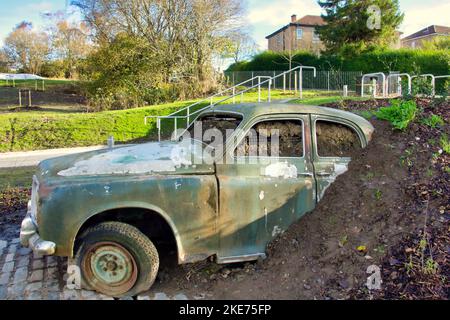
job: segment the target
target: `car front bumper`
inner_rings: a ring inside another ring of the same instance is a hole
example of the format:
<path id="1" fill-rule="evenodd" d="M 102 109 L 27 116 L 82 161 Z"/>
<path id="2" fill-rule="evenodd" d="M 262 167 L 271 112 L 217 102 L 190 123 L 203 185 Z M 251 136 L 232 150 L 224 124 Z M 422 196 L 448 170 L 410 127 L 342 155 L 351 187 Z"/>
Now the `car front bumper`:
<path id="1" fill-rule="evenodd" d="M 36 254 L 48 256 L 50 255 L 54 255 L 56 250 L 56 244 L 50 241 L 46 241 L 40 238 L 37 227 L 33 221 L 29 212 L 26 217 L 23 221 L 21 226 L 20 237 L 20 242 L 23 247 L 31 248 Z"/>

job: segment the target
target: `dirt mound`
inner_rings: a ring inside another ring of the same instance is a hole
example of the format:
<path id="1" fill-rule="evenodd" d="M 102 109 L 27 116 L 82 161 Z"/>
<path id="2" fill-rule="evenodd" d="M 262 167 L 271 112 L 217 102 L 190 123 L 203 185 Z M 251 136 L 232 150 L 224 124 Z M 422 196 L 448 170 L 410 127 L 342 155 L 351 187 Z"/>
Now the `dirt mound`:
<path id="1" fill-rule="evenodd" d="M 209 263 L 182 267 L 186 270 L 177 276 L 177 284 L 185 289 L 194 288 L 194 292 L 206 292 L 209 297 L 229 299 L 384 299 L 392 298 L 399 299 L 417 298 L 432 299 L 449 297 L 447 280 L 450 276 L 448 267 L 449 189 L 449 169 L 448 154 L 443 154 L 438 142 L 443 133 L 449 133 L 448 102 L 432 103 L 428 100 L 419 100 L 418 104 L 425 109 L 422 118 L 432 114 L 440 115 L 446 122 L 445 127 L 432 129 L 416 121 L 407 132 L 393 131 L 389 123 L 372 119 L 376 131 L 370 145 L 358 155 L 354 155 L 348 172 L 340 177 L 328 189 L 324 198 L 314 211 L 308 214 L 268 247 L 268 259 L 254 264 L 219 266 Z M 369 291 L 366 286 L 368 266 L 380 266 L 383 283 L 381 291 Z M 351 102 L 344 110 L 368 110 L 375 106 Z M 383 101 L 378 101 L 377 106 L 383 105 Z"/>

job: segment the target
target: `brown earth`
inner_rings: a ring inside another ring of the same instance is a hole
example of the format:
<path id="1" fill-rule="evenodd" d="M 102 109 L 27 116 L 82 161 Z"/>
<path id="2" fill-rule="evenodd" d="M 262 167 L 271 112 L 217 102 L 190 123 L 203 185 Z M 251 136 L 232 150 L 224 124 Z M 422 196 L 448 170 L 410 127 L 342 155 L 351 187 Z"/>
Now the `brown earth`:
<path id="1" fill-rule="evenodd" d="M 314 210 L 292 226 L 268 247 L 268 259 L 254 263 L 221 265 L 208 261 L 191 265 L 177 266 L 175 251 L 170 248 L 163 251 L 172 253 L 164 257 L 158 278 L 153 289 L 167 293 L 183 291 L 186 295 L 217 299 L 449 299 L 450 295 L 448 280 L 450 276 L 449 260 L 450 176 L 450 155 L 442 151 L 441 139 L 443 132 L 449 136 L 450 107 L 448 102 L 432 102 L 428 100 L 417 100 L 424 111 L 406 132 L 393 131 L 390 123 L 371 119 L 376 131 L 369 146 L 361 152 L 354 155 L 348 172 L 341 176 L 328 189 L 324 198 Z M 382 291 L 369 291 L 365 285 L 368 277 L 367 268 L 373 265 L 381 267 Z M 354 111 L 375 110 L 380 104 L 384 106 L 386 101 L 372 102 L 352 102 L 330 106 Z M 429 128 L 419 120 L 432 114 L 440 115 L 447 123 L 441 128 Z M 2 209 L 0 214 L 5 215 L 6 211 Z"/>

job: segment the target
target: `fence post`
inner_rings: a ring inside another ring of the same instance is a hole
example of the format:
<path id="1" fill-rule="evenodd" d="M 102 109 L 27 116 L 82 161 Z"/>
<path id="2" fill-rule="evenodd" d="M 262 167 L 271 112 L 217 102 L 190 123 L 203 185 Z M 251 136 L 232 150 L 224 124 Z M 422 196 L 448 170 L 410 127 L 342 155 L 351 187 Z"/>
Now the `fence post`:
<path id="1" fill-rule="evenodd" d="M 252 88 L 254 85 L 254 78 L 253 80 L 254 76 L 254 72 L 253 71 L 251 75 L 252 81 Z"/>
<path id="2" fill-rule="evenodd" d="M 276 88 L 276 81 L 274 78 L 274 81 L 273 86 L 275 90 Z M 276 76 L 276 71 L 273 71 L 273 78 L 277 77 Z"/>
<path id="3" fill-rule="evenodd" d="M 302 69 L 300 69 L 299 74 L 299 87 L 300 99 L 304 98 L 303 97 L 303 82 Z"/>
<path id="4" fill-rule="evenodd" d="M 344 85 L 343 88 L 343 95 L 344 97 L 348 97 L 348 85 Z"/>
<path id="5" fill-rule="evenodd" d="M 260 77 L 258 77 L 258 101 L 260 104 L 261 100 L 261 88 L 260 81 Z"/>
<path id="6" fill-rule="evenodd" d="M 297 84 L 298 86 L 297 72 L 294 71 L 294 92 L 297 93 Z"/>
<path id="7" fill-rule="evenodd" d="M 374 98 L 376 97 L 377 93 L 377 80 L 375 79 L 373 79 L 372 84 L 373 88 L 373 92 L 372 93 Z"/>
<path id="8" fill-rule="evenodd" d="M 19 106 L 22 107 L 22 93 L 19 89 Z"/>
<path id="9" fill-rule="evenodd" d="M 32 106 L 31 95 L 31 90 L 28 90 L 28 94 L 29 102 L 28 106 L 31 107 Z"/>
<path id="10" fill-rule="evenodd" d="M 235 97 L 236 93 L 236 89 L 234 86 L 232 91 L 233 97 L 233 104 L 237 103 L 236 102 L 236 95 Z"/>
<path id="11" fill-rule="evenodd" d="M 327 71 L 327 90 L 329 93 L 330 89 L 330 71 Z"/>
<path id="12" fill-rule="evenodd" d="M 269 79 L 268 94 L 268 101 L 270 104 L 271 100 L 271 93 L 272 79 Z"/>

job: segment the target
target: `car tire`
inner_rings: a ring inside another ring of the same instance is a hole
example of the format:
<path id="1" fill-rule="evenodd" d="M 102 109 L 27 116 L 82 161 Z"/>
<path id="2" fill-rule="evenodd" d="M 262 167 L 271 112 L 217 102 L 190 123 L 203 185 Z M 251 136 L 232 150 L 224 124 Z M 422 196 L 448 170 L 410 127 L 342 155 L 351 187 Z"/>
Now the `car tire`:
<path id="1" fill-rule="evenodd" d="M 124 297 L 134 296 L 146 291 L 151 287 L 155 280 L 159 269 L 159 258 L 157 250 L 152 241 L 136 228 L 128 224 L 117 222 L 104 222 L 87 229 L 77 241 L 79 245 L 75 258 L 76 265 L 80 268 L 82 286 L 86 289 L 96 291 L 106 295 L 119 298 Z"/>

